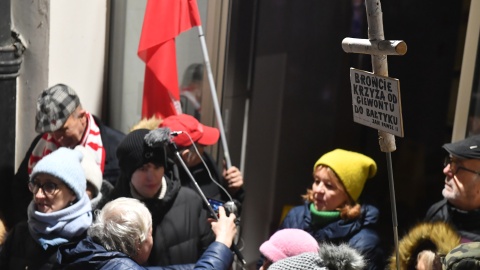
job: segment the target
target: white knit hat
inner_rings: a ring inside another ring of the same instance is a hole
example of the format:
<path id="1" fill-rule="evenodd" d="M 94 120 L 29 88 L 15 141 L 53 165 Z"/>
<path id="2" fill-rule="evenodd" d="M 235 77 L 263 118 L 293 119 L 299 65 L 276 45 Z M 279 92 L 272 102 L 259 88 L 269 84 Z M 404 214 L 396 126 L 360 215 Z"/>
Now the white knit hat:
<path id="1" fill-rule="evenodd" d="M 99 194 L 102 184 L 103 180 L 103 176 L 99 165 L 96 163 L 94 153 L 90 150 L 84 147 L 85 146 L 77 145 L 74 150 L 81 152 L 83 154 L 83 158 L 81 162 L 81 165 L 84 171 L 87 182 L 93 185 L 96 189 L 95 194 Z"/>
<path id="2" fill-rule="evenodd" d="M 49 174 L 57 178 L 68 186 L 75 194 L 79 200 L 85 195 L 86 197 L 86 186 L 85 175 L 80 164 L 83 155 L 79 152 L 65 147 L 60 147 L 59 149 L 47 155 L 38 162 L 33 169 L 30 178 L 32 182 L 36 175 L 40 173 L 44 173 Z"/>

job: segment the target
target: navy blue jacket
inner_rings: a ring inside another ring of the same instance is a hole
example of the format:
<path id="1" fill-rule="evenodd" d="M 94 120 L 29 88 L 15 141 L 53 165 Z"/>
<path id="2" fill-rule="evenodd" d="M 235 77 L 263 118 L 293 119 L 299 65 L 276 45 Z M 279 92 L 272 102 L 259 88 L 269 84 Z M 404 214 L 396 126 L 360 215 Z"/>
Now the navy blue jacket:
<path id="1" fill-rule="evenodd" d="M 361 216 L 357 219 L 352 221 L 339 220 L 326 225 L 322 227 L 316 226 L 311 223 L 311 213 L 309 209 L 309 203 L 305 203 L 304 205 L 295 207 L 291 209 L 283 221 L 279 229 L 290 228 L 296 228 L 305 230 L 320 242 L 327 242 L 336 244 L 343 243 L 347 243 L 353 248 L 360 252 L 368 262 L 366 269 L 384 269 L 385 266 L 384 253 L 380 245 L 380 238 L 375 229 L 379 215 L 378 209 L 371 205 L 362 205 L 361 210 Z"/>
<path id="2" fill-rule="evenodd" d="M 196 264 L 177 265 L 162 267 L 145 267 L 138 265 L 135 261 L 125 254 L 117 251 L 108 251 L 102 246 L 96 243 L 89 237 L 77 243 L 73 243 L 64 245 L 59 248 L 57 254 L 57 260 L 58 264 L 56 268 L 72 270 L 76 269 L 89 270 L 99 270 L 128 269 L 143 270 L 147 269 L 156 270 L 163 270 L 170 269 L 174 270 L 189 269 L 201 270 L 202 269 L 208 269 L 227 270 L 230 266 L 233 260 L 233 255 L 229 248 L 223 244 L 218 242 L 213 242 L 204 253 Z"/>

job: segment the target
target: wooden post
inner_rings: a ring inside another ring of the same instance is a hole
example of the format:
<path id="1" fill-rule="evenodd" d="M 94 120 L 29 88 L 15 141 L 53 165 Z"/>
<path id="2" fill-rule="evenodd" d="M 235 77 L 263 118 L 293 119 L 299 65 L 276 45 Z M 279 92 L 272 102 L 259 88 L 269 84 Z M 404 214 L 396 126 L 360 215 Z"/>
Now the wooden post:
<path id="1" fill-rule="evenodd" d="M 384 38 L 382 11 L 380 0 L 365 0 L 368 26 L 368 40 L 362 39 L 345 38 L 342 42 L 342 47 L 345 52 L 350 53 L 355 53 L 370 54 L 371 56 L 373 73 L 382 76 L 388 77 L 388 70 L 387 55 L 404 55 L 408 49 L 404 41 L 389 41 Z M 380 150 L 386 153 L 387 165 L 389 180 L 390 194 L 395 247 L 396 253 L 396 261 L 397 269 L 399 269 L 398 232 L 398 225 L 396 209 L 395 195 L 392 168 L 391 152 L 396 151 L 395 140 L 395 136 L 384 131 L 378 130 Z"/>

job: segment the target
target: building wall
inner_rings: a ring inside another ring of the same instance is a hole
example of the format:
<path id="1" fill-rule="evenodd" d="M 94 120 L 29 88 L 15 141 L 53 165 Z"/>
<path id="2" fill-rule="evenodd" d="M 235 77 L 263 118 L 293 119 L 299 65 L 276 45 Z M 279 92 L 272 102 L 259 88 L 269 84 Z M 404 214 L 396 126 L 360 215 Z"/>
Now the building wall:
<path id="1" fill-rule="evenodd" d="M 17 101 L 17 120 L 16 165 L 20 163 L 31 141 L 37 135 L 34 129 L 35 121 L 36 99 L 42 90 L 57 83 L 64 83 L 73 87 L 79 96 L 84 107 L 89 111 L 95 114 L 99 114 L 101 110 L 101 100 L 104 82 L 106 44 L 107 0 L 83 0 L 53 1 L 41 0 L 37 1 L 17 0 L 12 2 L 12 26 L 21 34 L 27 48 L 25 52 L 18 82 Z"/>

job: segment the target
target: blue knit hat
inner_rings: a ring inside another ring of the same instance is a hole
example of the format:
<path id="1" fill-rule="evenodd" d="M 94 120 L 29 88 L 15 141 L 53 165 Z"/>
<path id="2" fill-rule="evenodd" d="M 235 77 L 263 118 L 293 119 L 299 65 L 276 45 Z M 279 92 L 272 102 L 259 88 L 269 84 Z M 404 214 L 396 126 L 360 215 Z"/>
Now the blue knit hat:
<path id="1" fill-rule="evenodd" d="M 84 172 L 81 165 L 81 161 L 83 157 L 83 153 L 64 147 L 62 147 L 57 150 L 47 155 L 38 162 L 33 169 L 30 178 L 32 182 L 36 175 L 40 173 L 44 173 L 49 174 L 57 178 L 70 188 L 75 194 L 79 201 L 84 196 L 86 196 L 86 180 Z"/>

